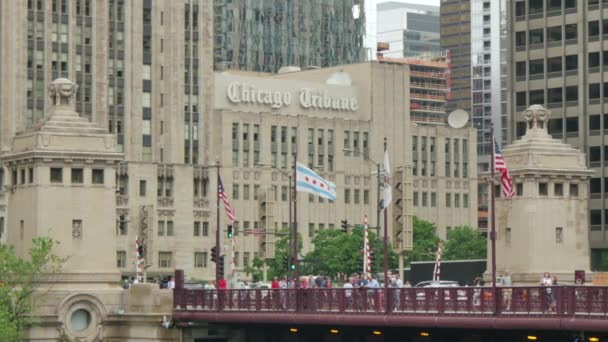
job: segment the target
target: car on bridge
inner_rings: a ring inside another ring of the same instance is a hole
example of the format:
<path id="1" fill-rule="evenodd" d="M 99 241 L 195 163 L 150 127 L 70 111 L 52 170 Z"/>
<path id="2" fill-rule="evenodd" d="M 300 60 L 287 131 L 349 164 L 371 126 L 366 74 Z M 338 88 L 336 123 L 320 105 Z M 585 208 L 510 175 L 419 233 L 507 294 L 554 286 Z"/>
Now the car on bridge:
<path id="1" fill-rule="evenodd" d="M 460 287 L 459 283 L 457 281 L 435 280 L 430 281 L 424 281 L 419 283 L 415 285 L 415 288 L 445 288 Z M 462 301 L 467 301 L 467 296 L 466 291 L 462 290 L 458 290 L 456 294 L 457 294 L 457 300 Z M 424 301 L 426 296 L 427 291 L 423 290 L 421 291 L 416 291 L 416 299 L 420 301 Z M 445 300 L 450 300 L 451 297 L 450 290 L 445 290 Z M 433 295 L 438 296 L 438 291 L 435 291 Z"/>

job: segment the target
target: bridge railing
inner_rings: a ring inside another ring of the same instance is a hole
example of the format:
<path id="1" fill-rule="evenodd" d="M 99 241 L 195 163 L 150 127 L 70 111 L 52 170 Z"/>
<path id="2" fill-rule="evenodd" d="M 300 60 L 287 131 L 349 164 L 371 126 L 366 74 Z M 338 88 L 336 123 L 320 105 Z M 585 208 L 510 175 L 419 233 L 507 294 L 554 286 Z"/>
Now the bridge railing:
<path id="1" fill-rule="evenodd" d="M 528 316 L 590 316 L 608 319 L 608 287 L 580 286 L 539 286 L 537 287 L 500 287 L 495 290 L 488 287 L 410 288 L 389 288 L 385 296 L 384 289 L 359 288 L 347 289 L 342 288 L 330 289 L 250 289 L 228 290 L 174 289 L 174 311 L 264 312 L 332 313 L 357 314 L 389 314 L 396 315 L 419 314 L 450 315 L 505 315 Z"/>

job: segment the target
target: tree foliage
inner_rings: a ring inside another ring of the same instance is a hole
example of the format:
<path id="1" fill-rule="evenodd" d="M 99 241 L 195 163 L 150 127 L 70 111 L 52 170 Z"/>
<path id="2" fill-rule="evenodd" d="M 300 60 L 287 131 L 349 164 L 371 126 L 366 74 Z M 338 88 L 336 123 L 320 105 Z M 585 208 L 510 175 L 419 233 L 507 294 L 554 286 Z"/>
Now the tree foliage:
<path id="1" fill-rule="evenodd" d="M 9 340 L 19 340 L 25 328 L 32 324 L 31 314 L 36 306 L 41 300 L 44 293 L 39 291 L 42 279 L 58 272 L 67 259 L 54 254 L 58 242 L 46 237 L 34 238 L 28 260 L 18 257 L 15 253 L 13 246 L 0 245 L 0 336 Z"/>
<path id="2" fill-rule="evenodd" d="M 466 226 L 461 226 L 453 229 L 448 233 L 448 239 L 444 244 L 444 249 L 442 257 L 445 260 L 460 260 L 485 259 L 487 255 L 487 240 L 473 228 Z"/>
<path id="3" fill-rule="evenodd" d="M 334 279 L 354 273 L 361 273 L 363 270 L 363 260 L 364 230 L 362 226 L 350 228 L 350 233 L 346 234 L 340 230 L 334 229 L 323 230 L 319 231 L 312 241 L 314 249 L 306 255 L 304 259 L 306 266 L 303 270 L 307 273 L 318 275 L 327 275 Z M 384 268 L 383 253 L 383 242 L 377 238 L 376 234 L 370 230 L 369 235 L 370 247 L 372 254 L 372 273 L 382 272 Z M 389 269 L 393 269 L 397 267 L 397 257 L 389 244 Z"/>
<path id="4" fill-rule="evenodd" d="M 270 258 L 263 260 L 257 257 L 254 258 L 252 264 L 245 267 L 244 270 L 247 275 L 251 275 L 254 282 L 262 280 L 263 276 L 263 271 L 264 265 L 268 267 L 267 274 L 267 279 L 272 279 L 275 277 L 281 278 L 287 275 L 287 270 L 284 264 L 284 257 L 289 256 L 291 253 L 289 245 L 289 241 L 288 228 L 284 228 L 279 232 L 280 238 L 275 243 L 275 254 L 274 258 Z M 298 248 L 300 252 L 303 246 L 301 234 L 298 234 Z"/>
<path id="5" fill-rule="evenodd" d="M 418 218 L 414 216 L 413 221 L 413 250 L 405 253 L 407 263 L 409 264 L 413 261 L 428 261 L 435 260 L 439 238 L 436 234 L 436 229 L 432 223 Z"/>

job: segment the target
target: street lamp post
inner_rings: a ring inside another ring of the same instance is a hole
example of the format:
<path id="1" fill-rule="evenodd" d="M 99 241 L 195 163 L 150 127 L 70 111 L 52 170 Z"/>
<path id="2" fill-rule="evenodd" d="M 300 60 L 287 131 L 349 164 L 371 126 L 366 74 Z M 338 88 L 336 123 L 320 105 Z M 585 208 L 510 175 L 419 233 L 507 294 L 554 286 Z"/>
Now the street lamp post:
<path id="1" fill-rule="evenodd" d="M 380 239 L 381 215 L 382 207 L 382 203 L 380 198 L 381 194 L 381 187 L 382 175 L 381 164 L 376 162 L 372 159 L 365 153 L 363 153 L 363 160 L 371 163 L 376 166 L 377 172 L 376 170 L 377 182 L 377 206 L 376 210 L 377 214 L 377 223 L 376 228 L 378 241 Z M 380 262 L 379 253 L 375 253 L 377 254 L 375 260 L 375 267 L 377 273 L 380 268 Z M 354 152 L 354 150 L 348 149 L 343 149 L 344 152 Z"/>

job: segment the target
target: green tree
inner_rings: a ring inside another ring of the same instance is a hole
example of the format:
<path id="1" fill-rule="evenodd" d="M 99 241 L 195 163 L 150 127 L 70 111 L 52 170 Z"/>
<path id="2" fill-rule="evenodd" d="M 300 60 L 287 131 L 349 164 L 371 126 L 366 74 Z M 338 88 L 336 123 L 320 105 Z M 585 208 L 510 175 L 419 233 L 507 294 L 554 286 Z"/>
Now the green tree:
<path id="1" fill-rule="evenodd" d="M 364 230 L 362 226 L 351 228 L 348 235 L 337 229 L 330 229 L 318 231 L 316 236 L 311 240 L 315 248 L 305 256 L 304 260 L 306 265 L 302 274 L 311 273 L 316 275 L 320 274 L 329 276 L 333 279 L 342 278 L 353 273 L 358 273 L 362 272 L 363 262 L 363 252 Z M 383 242 L 377 238 L 376 234 L 370 230 L 369 237 L 372 254 L 372 259 L 380 258 L 380 262 L 372 261 L 372 273 L 376 273 L 383 272 L 384 267 L 383 256 Z M 389 269 L 393 269 L 397 267 L 397 257 L 389 244 Z M 379 269 L 374 268 L 379 264 Z"/>
<path id="2" fill-rule="evenodd" d="M 13 246 L 0 245 L 0 335 L 7 340 L 19 340 L 25 329 L 33 323 L 31 314 L 36 306 L 40 303 L 45 292 L 41 290 L 41 281 L 58 272 L 67 259 L 54 254 L 58 242 L 46 237 L 34 238 L 28 260 L 18 257 L 15 253 Z"/>
<path id="3" fill-rule="evenodd" d="M 264 265 L 268 267 L 267 274 L 267 279 L 272 279 L 275 277 L 281 278 L 287 275 L 287 270 L 284 264 L 284 257 L 291 255 L 291 247 L 289 247 L 289 228 L 283 228 L 278 233 L 280 234 L 278 239 L 275 243 L 275 254 L 274 258 L 269 258 L 262 260 L 256 257 L 253 261 L 251 265 L 244 268 L 245 273 L 252 276 L 253 281 L 260 281 L 263 277 L 263 271 Z M 298 234 L 298 246 L 300 252 L 303 246 L 301 234 Z"/>
<path id="4" fill-rule="evenodd" d="M 407 264 L 411 263 L 413 261 L 428 261 L 435 260 L 437 251 L 439 238 L 436 234 L 436 229 L 432 223 L 418 218 L 414 216 L 413 221 L 413 250 L 405 253 Z"/>
<path id="5" fill-rule="evenodd" d="M 442 258 L 445 260 L 460 260 L 485 259 L 487 255 L 487 239 L 477 232 L 479 231 L 467 226 L 462 226 L 452 229 L 448 234 L 448 240 L 443 244 L 444 248 Z"/>

